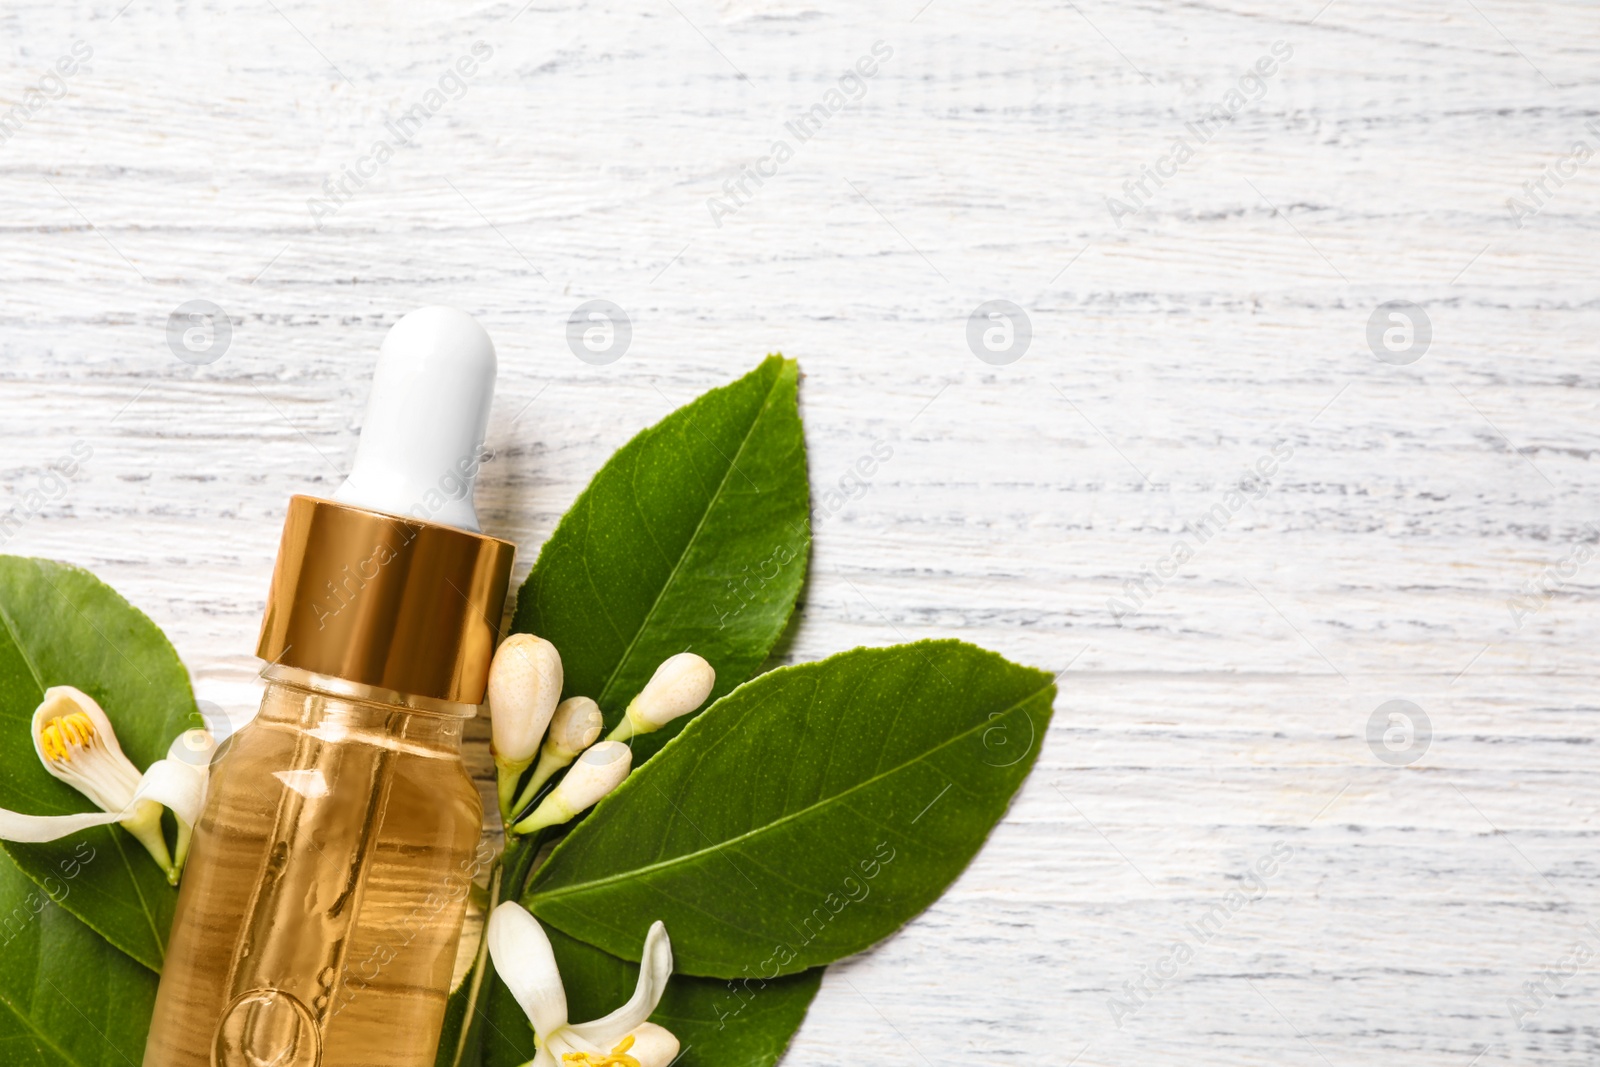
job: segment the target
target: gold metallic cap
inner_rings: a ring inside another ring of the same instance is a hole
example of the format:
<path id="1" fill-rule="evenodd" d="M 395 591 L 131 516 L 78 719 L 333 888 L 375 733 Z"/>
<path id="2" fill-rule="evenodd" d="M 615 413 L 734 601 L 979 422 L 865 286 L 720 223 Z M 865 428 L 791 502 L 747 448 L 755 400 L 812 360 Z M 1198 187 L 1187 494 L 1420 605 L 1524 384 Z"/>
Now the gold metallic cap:
<path id="1" fill-rule="evenodd" d="M 506 597 L 514 552 L 512 543 L 451 527 L 306 496 L 291 498 L 265 614 L 257 655 L 269 662 L 406 694 L 472 705 L 482 703 Z"/>

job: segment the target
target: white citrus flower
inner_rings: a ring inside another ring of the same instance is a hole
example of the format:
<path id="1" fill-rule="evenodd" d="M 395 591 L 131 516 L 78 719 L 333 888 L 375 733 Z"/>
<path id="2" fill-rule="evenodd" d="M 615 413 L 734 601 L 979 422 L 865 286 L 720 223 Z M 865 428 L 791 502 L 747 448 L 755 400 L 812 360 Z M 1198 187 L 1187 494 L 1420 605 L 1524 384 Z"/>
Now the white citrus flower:
<path id="1" fill-rule="evenodd" d="M 180 874 L 185 866 L 191 842 L 194 824 L 198 820 L 208 785 L 210 765 L 216 754 L 217 742 L 208 729 L 194 728 L 179 735 L 169 747 L 166 763 L 179 772 L 175 777 L 180 780 L 185 802 L 181 808 L 170 804 L 179 829 L 173 855 L 174 866 Z"/>
<path id="2" fill-rule="evenodd" d="M 637 987 L 628 1002 L 599 1020 L 580 1024 L 570 1024 L 564 987 L 550 942 L 539 923 L 515 901 L 501 903 L 491 914 L 486 935 L 495 970 L 532 1023 L 537 1039 L 537 1054 L 528 1067 L 667 1067 L 678 1054 L 679 1042 L 667 1029 L 647 1021 L 662 997 L 672 972 L 671 945 L 664 926 L 659 920 L 651 926 L 644 945 Z"/>
<path id="3" fill-rule="evenodd" d="M 179 853 L 187 852 L 188 833 L 203 808 L 210 759 L 195 765 L 181 756 L 197 743 L 192 736 L 206 731 L 188 731 L 174 742 L 167 758 L 155 761 L 142 775 L 123 752 L 110 722 L 96 701 L 73 686 L 56 686 L 47 690 L 31 721 L 33 745 L 46 771 L 81 792 L 103 812 L 43 817 L 0 809 L 0 839 L 33 843 L 53 841 L 91 827 L 119 823 L 141 842 L 175 885 L 182 866 L 171 859 L 160 825 L 163 805 L 172 809 L 180 825 Z"/>

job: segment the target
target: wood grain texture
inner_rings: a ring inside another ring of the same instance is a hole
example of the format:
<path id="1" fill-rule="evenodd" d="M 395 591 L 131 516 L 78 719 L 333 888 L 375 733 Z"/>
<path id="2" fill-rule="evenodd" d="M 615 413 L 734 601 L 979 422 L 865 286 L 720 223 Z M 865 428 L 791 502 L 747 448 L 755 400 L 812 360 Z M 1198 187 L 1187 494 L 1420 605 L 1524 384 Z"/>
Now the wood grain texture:
<path id="1" fill-rule="evenodd" d="M 244 715 L 255 703 L 253 639 L 289 494 L 331 491 L 354 454 L 372 356 L 387 326 L 416 305 L 447 302 L 479 316 L 499 344 L 503 371 L 479 505 L 489 530 L 523 545 L 518 577 L 592 472 L 633 432 L 776 349 L 798 359 L 819 522 L 811 580 L 785 662 L 859 645 L 954 635 L 1066 674 L 1039 767 L 984 852 L 939 904 L 887 943 L 834 969 L 785 1063 L 1175 1064 L 1581 1064 L 1600 1053 L 1592 953 L 1600 946 L 1595 703 L 1596 580 L 1597 190 L 1596 94 L 1600 33 L 1592 5 L 1481 0 L 1179 4 L 894 2 L 370 3 L 20 0 L 0 16 L 6 58 L 0 114 L 25 109 L 0 151 L 0 506 L 33 512 L 3 547 L 90 566 L 165 627 L 194 673 L 198 695 Z M 494 53 L 320 228 L 308 207 L 479 40 Z M 1293 52 L 1120 226 L 1108 208 L 1281 42 Z M 593 367 L 567 350 L 566 316 L 596 297 L 624 307 L 635 336 L 621 361 Z M 187 299 L 214 300 L 234 325 L 224 357 L 195 368 L 168 351 L 167 316 Z M 968 350 L 967 316 L 991 298 L 1024 307 L 1034 336 L 1022 359 L 993 367 Z M 1404 367 L 1373 358 L 1367 320 L 1391 299 L 1423 305 L 1434 335 L 1425 356 Z M 1434 738 L 1411 765 L 1381 763 L 1365 741 L 1369 716 L 1392 698 L 1423 707 Z M 786 130 L 880 40 L 893 50 L 862 93 L 803 143 Z M 719 221 L 706 205 L 783 138 L 794 152 Z M 1162 961 L 1239 886 L 1256 895 L 1178 966 Z M 27 94 L 77 40 L 94 51 L 57 100 Z M 1229 522 L 1173 569 L 1174 547 L 1219 502 Z M 1134 614 L 1110 606 L 1146 569 L 1170 569 Z M 60 488 L 42 471 L 79 441 L 94 453 Z M 893 450 L 860 491 L 847 476 L 876 441 Z M 1291 853 L 1259 891 L 1243 873 L 1279 846 Z M 1277 445 L 1291 451 L 1263 490 L 1246 472 Z M 1506 201 L 1538 196 L 1520 227 Z"/>

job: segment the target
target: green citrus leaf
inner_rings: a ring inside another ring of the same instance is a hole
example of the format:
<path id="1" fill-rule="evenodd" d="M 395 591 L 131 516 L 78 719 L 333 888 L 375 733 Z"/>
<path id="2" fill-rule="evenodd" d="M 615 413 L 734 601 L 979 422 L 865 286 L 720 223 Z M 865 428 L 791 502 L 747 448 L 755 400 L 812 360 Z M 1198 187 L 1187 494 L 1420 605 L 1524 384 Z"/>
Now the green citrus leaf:
<path id="1" fill-rule="evenodd" d="M 95 841 L 77 840 L 45 890 L 0 854 L 0 1059 L 9 1067 L 123 1067 L 141 1062 L 156 993 L 158 977 L 107 943 L 55 901 L 70 902 L 97 859 Z"/>
<path id="2" fill-rule="evenodd" d="M 122 749 L 140 770 L 165 755 L 172 740 L 184 730 L 201 724 L 186 671 L 166 637 L 153 622 L 86 570 L 46 560 L 0 555 L 0 807 L 32 814 L 63 814 L 98 810 L 85 796 L 49 775 L 40 764 L 31 740 L 31 717 L 48 686 L 74 685 L 98 701 L 114 725 Z M 46 888 L 82 844 L 92 848 L 95 858 L 78 876 L 61 906 L 151 970 L 160 971 L 177 895 L 162 872 L 135 838 L 115 826 L 84 831 L 55 843 L 33 845 L 2 843 L 5 853 L 37 884 Z"/>
<path id="3" fill-rule="evenodd" d="M 534 1032 L 521 1008 L 495 973 L 490 960 L 486 965 L 488 972 L 486 995 L 479 1007 L 483 1017 L 481 1029 L 481 1067 L 521 1067 L 534 1057 L 536 1046 Z M 575 990 L 568 990 L 570 996 Z"/>
<path id="4" fill-rule="evenodd" d="M 593 810 L 534 876 L 523 903 L 548 924 L 615 956 L 636 959 L 650 921 L 665 921 L 680 972 L 728 979 L 796 973 L 862 950 L 894 931 L 937 898 L 971 860 L 1032 766 L 1049 720 L 1055 687 L 1051 676 L 958 641 L 928 641 L 882 649 L 859 649 L 761 675 L 717 702 Z"/>
<path id="5" fill-rule="evenodd" d="M 604 465 L 549 538 L 520 592 L 512 631 L 534 633 L 554 643 L 563 658 L 566 695 L 595 698 L 613 726 L 662 660 L 691 650 L 707 658 L 718 674 L 712 699 L 732 689 L 760 666 L 786 626 L 803 582 L 809 543 L 809 496 L 803 435 L 797 405 L 797 364 L 774 355 L 740 380 L 707 393 L 634 437 Z M 634 739 L 635 761 L 644 760 L 685 724 L 680 720 L 657 733 Z"/>

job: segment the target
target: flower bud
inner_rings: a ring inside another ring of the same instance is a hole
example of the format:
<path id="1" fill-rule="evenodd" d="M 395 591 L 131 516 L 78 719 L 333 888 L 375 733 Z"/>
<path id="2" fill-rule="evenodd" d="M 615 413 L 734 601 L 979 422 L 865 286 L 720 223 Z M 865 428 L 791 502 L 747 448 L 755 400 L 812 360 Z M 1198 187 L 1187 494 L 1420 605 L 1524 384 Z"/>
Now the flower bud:
<path id="1" fill-rule="evenodd" d="M 517 834 L 527 834 L 539 829 L 564 823 L 594 804 L 613 790 L 625 779 L 631 768 L 632 751 L 625 743 L 606 740 L 586 750 L 565 776 L 531 815 L 513 828 Z"/>
<path id="2" fill-rule="evenodd" d="M 715 671 L 705 659 L 693 653 L 684 652 L 673 656 L 662 662 L 649 681 L 628 707 L 624 719 L 610 735 L 610 740 L 625 740 L 631 736 L 653 732 L 673 720 L 693 712 L 705 702 L 715 684 Z"/>
<path id="3" fill-rule="evenodd" d="M 580 696 L 567 699 L 557 706 L 533 773 L 503 820 L 509 822 L 510 816 L 525 809 L 541 788 L 556 772 L 566 767 L 598 738 L 604 727 L 603 713 L 592 699 Z"/>
<path id="4" fill-rule="evenodd" d="M 564 680 L 560 656 L 552 643 L 531 634 L 514 634 L 503 642 L 492 659 L 487 686 L 487 696 L 491 717 L 492 747 L 499 776 L 499 796 L 502 818 L 509 818 L 511 801 L 521 774 L 531 764 L 559 700 Z"/>
<path id="5" fill-rule="evenodd" d="M 552 793 L 561 805 L 575 814 L 591 806 L 614 789 L 625 779 L 631 768 L 632 751 L 628 746 L 619 742 L 602 742 L 587 749 Z"/>
<path id="6" fill-rule="evenodd" d="M 541 758 L 561 759 L 563 767 L 594 743 L 599 737 L 604 725 L 604 717 L 596 702 L 589 697 L 577 696 L 561 702 L 555 710 L 541 753 Z"/>

